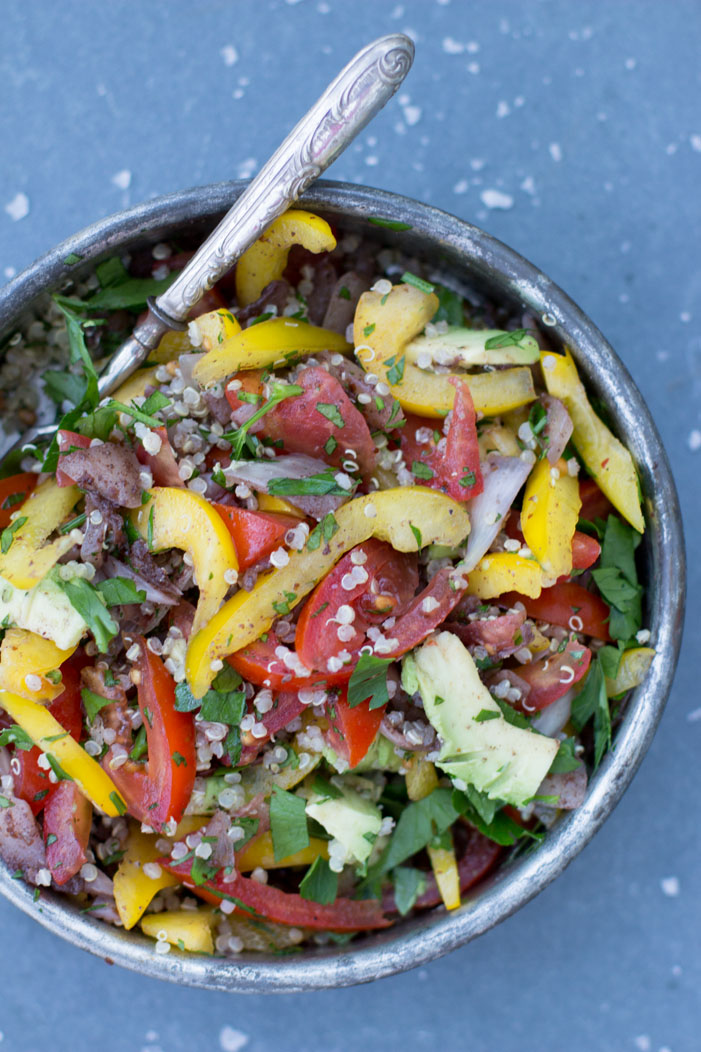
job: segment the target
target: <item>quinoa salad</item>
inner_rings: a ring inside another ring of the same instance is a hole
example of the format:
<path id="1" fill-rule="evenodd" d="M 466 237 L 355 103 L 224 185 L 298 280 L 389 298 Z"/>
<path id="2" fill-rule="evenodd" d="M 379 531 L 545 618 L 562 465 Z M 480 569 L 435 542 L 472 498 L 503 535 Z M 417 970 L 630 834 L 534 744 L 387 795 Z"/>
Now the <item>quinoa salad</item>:
<path id="1" fill-rule="evenodd" d="M 0 482 L 0 855 L 16 879 L 69 896 L 80 910 L 153 938 L 154 953 L 187 952 L 234 957 L 244 951 L 289 953 L 314 945 L 346 942 L 428 908 L 455 910 L 485 878 L 516 853 L 534 849 L 562 814 L 581 805 L 632 688 L 642 682 L 652 660 L 635 555 L 645 527 L 634 460 L 608 426 L 606 408 L 586 392 L 570 350 L 554 348 L 536 319 L 471 295 L 451 276 L 297 209 L 282 215 L 196 307 L 186 332 L 171 332 L 114 397 L 99 399 L 98 372 L 131 331 L 148 298 L 166 288 L 192 253 L 173 241 L 103 261 L 88 278 L 74 281 L 7 339 L 0 368 L 3 427 L 21 431 L 50 405 L 57 429 L 43 445 L 27 446 Z"/>

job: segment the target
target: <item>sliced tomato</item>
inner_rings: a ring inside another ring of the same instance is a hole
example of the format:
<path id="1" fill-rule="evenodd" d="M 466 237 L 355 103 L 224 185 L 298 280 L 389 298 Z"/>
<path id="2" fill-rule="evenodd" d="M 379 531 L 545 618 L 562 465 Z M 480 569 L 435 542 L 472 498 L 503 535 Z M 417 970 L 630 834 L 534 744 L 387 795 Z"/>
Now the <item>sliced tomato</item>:
<path id="1" fill-rule="evenodd" d="M 293 670 L 301 664 L 298 655 L 286 648 L 290 656 L 290 665 L 275 653 L 281 645 L 275 634 L 270 633 L 265 640 L 259 639 L 245 648 L 228 656 L 225 660 L 247 681 L 258 686 L 268 687 L 274 691 L 296 691 L 310 688 L 316 685 L 329 686 L 344 682 L 351 676 L 352 666 L 345 667 L 337 673 L 311 672 L 307 675 L 296 674 Z"/>
<path id="2" fill-rule="evenodd" d="M 372 538 L 348 552 L 312 592 L 301 611 L 296 630 L 296 648 L 300 659 L 305 666 L 319 672 L 328 672 L 328 662 L 344 652 L 350 656 L 345 663 L 355 664 L 360 650 L 367 642 L 366 629 L 402 612 L 411 601 L 418 583 L 417 557 L 397 552 L 387 543 Z M 340 607 L 350 607 L 353 612 L 351 625 L 342 624 L 338 617 Z M 342 638 L 350 633 L 349 628 L 354 629 L 350 639 Z M 351 583 L 354 574 L 357 583 Z"/>
<path id="3" fill-rule="evenodd" d="M 595 563 L 600 556 L 601 546 L 597 540 L 584 532 L 576 530 L 573 536 L 572 545 L 572 569 L 583 570 L 587 569 Z M 507 518 L 504 529 L 509 538 L 520 540 L 521 544 L 526 544 L 520 524 L 520 512 L 512 511 Z M 559 580 L 565 580 L 568 578 L 564 577 Z"/>
<path id="4" fill-rule="evenodd" d="M 351 708 L 348 703 L 345 687 L 334 702 L 327 702 L 327 712 L 329 720 L 329 727 L 326 734 L 327 743 L 353 768 L 363 760 L 378 733 L 385 709 L 385 705 L 370 711 L 369 701 L 365 701 Z"/>
<path id="5" fill-rule="evenodd" d="M 175 865 L 169 855 L 158 860 L 159 865 L 178 878 L 199 897 L 215 905 L 220 905 L 223 900 L 234 901 L 242 918 L 254 914 L 278 923 L 299 927 L 344 932 L 378 929 L 390 926 L 392 922 L 383 915 L 381 904 L 375 899 L 358 900 L 339 898 L 332 904 L 324 905 L 302 898 L 300 894 L 285 892 L 272 886 L 237 874 L 233 880 L 227 880 L 223 871 L 203 884 L 196 884 L 191 876 L 192 860 Z"/>
<path id="6" fill-rule="evenodd" d="M 407 416 L 407 425 L 401 429 L 400 442 L 407 466 L 415 475 L 416 483 L 445 492 L 457 500 L 464 501 L 482 492 L 483 482 L 480 464 L 475 411 L 468 385 L 458 378 L 450 378 L 456 389 L 450 426 L 446 436 L 436 429 L 436 421 L 412 415 Z"/>
<path id="7" fill-rule="evenodd" d="M 249 395 L 257 396 L 258 402 L 253 407 L 254 411 L 262 402 L 263 386 L 263 369 L 240 371 L 231 377 L 225 388 L 225 396 L 232 410 L 236 411 L 246 405 L 253 404 L 240 396 L 239 392 Z M 234 380 L 236 385 L 230 386 Z"/>
<path id="8" fill-rule="evenodd" d="M 529 684 L 530 690 L 526 698 L 516 706 L 525 712 L 539 711 L 556 701 L 585 676 L 590 666 L 591 652 L 585 645 L 571 639 L 562 652 L 551 654 L 534 662 L 518 667 L 517 672 L 519 677 Z"/>
<path id="9" fill-rule="evenodd" d="M 66 731 L 77 741 L 82 737 L 83 724 L 80 670 L 89 662 L 83 651 L 77 651 L 61 668 L 64 690 L 48 706 L 50 712 Z M 16 795 L 27 802 L 35 816 L 42 810 L 57 787 L 57 783 L 49 781 L 48 772 L 39 767 L 41 752 L 36 746 L 29 751 L 16 750 L 13 759 L 13 770 Z"/>
<path id="10" fill-rule="evenodd" d="M 92 816 L 92 806 L 73 781 L 63 781 L 57 784 L 47 801 L 44 812 L 43 830 L 46 847 L 46 857 L 47 865 L 56 884 L 63 885 L 78 872 L 87 859 L 87 849 L 91 830 Z"/>
<path id="11" fill-rule="evenodd" d="M 582 586 L 572 581 L 563 581 L 543 590 L 538 598 L 530 598 L 514 592 L 506 593 L 494 601 L 503 607 L 512 607 L 517 601 L 523 604 L 529 617 L 576 631 L 580 631 L 592 637 L 606 642 L 610 640 L 608 621 L 610 611 L 608 606 L 601 597 L 589 591 Z"/>
<path id="12" fill-rule="evenodd" d="M 180 475 L 176 458 L 169 440 L 167 429 L 164 425 L 153 429 L 161 440 L 161 448 L 157 454 L 148 453 L 140 441 L 136 447 L 135 452 L 140 463 L 150 468 L 154 482 L 157 486 L 184 487 L 185 483 Z"/>
<path id="13" fill-rule="evenodd" d="M 358 463 L 362 474 L 369 474 L 374 467 L 376 456 L 375 446 L 367 423 L 361 412 L 353 405 L 340 382 L 319 365 L 302 369 L 296 381 L 303 389 L 303 394 L 282 401 L 262 419 L 263 431 L 269 438 L 282 440 L 285 450 L 319 458 L 334 466 L 340 467 L 349 460 Z"/>
<path id="14" fill-rule="evenodd" d="M 10 517 L 19 507 L 35 488 L 39 476 L 32 472 L 25 472 L 0 480 L 0 529 L 7 527 L 11 521 Z"/>
<path id="15" fill-rule="evenodd" d="M 58 444 L 59 454 L 63 452 L 67 453 L 76 448 L 89 448 L 91 439 L 88 437 L 69 430 L 59 429 L 58 434 Z M 58 460 L 58 464 L 55 475 L 57 486 L 64 487 L 76 484 L 74 480 L 65 472 L 61 468 L 61 456 L 59 455 Z"/>
<path id="16" fill-rule="evenodd" d="M 141 764 L 131 760 L 114 768 L 109 765 L 114 755 L 112 746 L 102 760 L 102 764 L 127 804 L 127 810 L 133 817 L 159 831 L 171 819 L 180 821 L 191 795 L 196 773 L 195 733 L 193 713 L 178 712 L 175 708 L 175 683 L 161 660 L 148 649 L 142 636 L 134 639 L 140 650 L 137 666 L 140 677 L 138 688 L 138 702 L 146 732 L 148 751 L 148 764 Z"/>
<path id="17" fill-rule="evenodd" d="M 225 523 L 234 541 L 240 569 L 244 570 L 266 558 L 274 550 L 284 544 L 285 535 L 288 530 L 299 525 L 300 520 L 292 516 L 277 513 L 253 511 L 229 505 L 213 503 Z"/>
<path id="18" fill-rule="evenodd" d="M 579 485 L 579 490 L 581 502 L 580 517 L 591 522 L 598 518 L 606 519 L 613 510 L 612 505 L 593 479 L 583 479 Z"/>
<path id="19" fill-rule="evenodd" d="M 453 621 L 446 623 L 445 628 L 457 635 L 466 646 L 484 646 L 489 655 L 493 655 L 504 650 L 515 649 L 520 645 L 516 641 L 521 627 L 526 617 L 526 612 L 514 611 L 488 619 L 477 619 L 467 622 Z"/>

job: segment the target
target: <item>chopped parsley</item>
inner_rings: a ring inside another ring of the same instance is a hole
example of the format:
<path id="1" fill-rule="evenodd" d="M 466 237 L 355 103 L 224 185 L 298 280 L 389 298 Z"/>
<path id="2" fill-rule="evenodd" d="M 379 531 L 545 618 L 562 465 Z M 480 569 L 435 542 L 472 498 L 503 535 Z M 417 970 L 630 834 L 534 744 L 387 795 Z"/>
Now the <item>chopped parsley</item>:
<path id="1" fill-rule="evenodd" d="M 430 480 L 434 477 L 435 473 L 428 465 L 420 461 L 414 460 L 411 468 L 411 472 L 415 477 L 426 480 Z"/>
<path id="2" fill-rule="evenodd" d="M 338 874 L 332 871 L 327 860 L 318 855 L 306 873 L 299 886 L 299 894 L 303 899 L 325 905 L 329 905 L 336 901 L 338 890 Z"/>
<path id="3" fill-rule="evenodd" d="M 277 496 L 312 495 L 316 496 L 325 495 L 335 495 L 348 497 L 351 491 L 340 486 L 336 480 L 333 472 L 330 468 L 326 471 L 300 479 L 286 478 L 282 477 L 270 479 L 267 488 L 269 494 Z"/>
<path id="4" fill-rule="evenodd" d="M 401 221 L 386 219 L 382 217 L 369 216 L 368 218 L 368 222 L 376 226 L 395 231 L 403 231 L 412 229 L 412 225 Z"/>
<path id="5" fill-rule="evenodd" d="M 339 525 L 333 513 L 329 512 L 317 525 L 311 532 L 308 537 L 306 546 L 308 550 L 312 551 L 316 550 L 320 547 L 321 541 L 328 542 L 339 529 Z"/>
<path id="6" fill-rule="evenodd" d="M 334 403 L 328 403 L 318 402 L 315 409 L 324 417 L 340 429 L 345 426 L 345 421 L 338 408 Z"/>
<path id="7" fill-rule="evenodd" d="M 275 785 L 270 798 L 270 823 L 275 861 L 279 861 L 309 846 L 309 836 L 306 815 L 306 800 Z"/>
<path id="8" fill-rule="evenodd" d="M 80 577 L 64 580 L 57 574 L 52 578 L 65 594 L 74 608 L 81 616 L 86 623 L 93 636 L 99 652 L 106 653 L 110 641 L 119 633 L 119 625 L 111 616 L 107 609 L 101 593 L 98 589 L 84 578 Z"/>
<path id="9" fill-rule="evenodd" d="M 108 607 L 119 605 L 142 604 L 146 598 L 146 592 L 136 588 L 132 580 L 121 577 L 113 577 L 100 582 L 96 586 Z"/>
<path id="10" fill-rule="evenodd" d="M 367 653 L 362 653 L 348 683 L 348 706 L 353 708 L 365 701 L 369 701 L 369 709 L 374 710 L 388 703 L 389 698 L 387 687 L 387 671 L 392 659 L 379 658 Z"/>
<path id="11" fill-rule="evenodd" d="M 99 694 L 87 688 L 81 689 L 81 697 L 86 714 L 91 723 L 100 711 L 108 705 L 112 703 L 111 699 L 106 698 Z"/>
<path id="12" fill-rule="evenodd" d="M 398 360 L 395 355 L 385 360 L 385 364 L 390 367 L 387 372 L 387 380 L 390 385 L 394 386 L 400 384 L 403 378 L 406 360 L 404 354 Z"/>
<path id="13" fill-rule="evenodd" d="M 424 293 L 429 294 L 434 292 L 434 286 L 430 283 L 422 279 L 410 272 L 404 272 L 401 277 L 401 281 L 405 284 L 410 285 L 418 289 Z"/>
<path id="14" fill-rule="evenodd" d="M 0 533 L 0 550 L 2 554 L 7 554 L 12 546 L 14 539 L 14 534 L 28 521 L 26 516 L 20 516 Z"/>

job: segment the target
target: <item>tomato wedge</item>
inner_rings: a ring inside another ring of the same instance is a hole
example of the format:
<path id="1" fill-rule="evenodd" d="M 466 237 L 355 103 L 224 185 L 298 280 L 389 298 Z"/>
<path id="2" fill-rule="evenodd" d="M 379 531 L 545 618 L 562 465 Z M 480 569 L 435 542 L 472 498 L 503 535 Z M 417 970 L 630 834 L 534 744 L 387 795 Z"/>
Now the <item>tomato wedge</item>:
<path id="1" fill-rule="evenodd" d="M 59 429 L 57 438 L 59 453 L 63 452 L 67 453 L 76 448 L 89 448 L 91 439 L 88 437 L 69 430 Z M 55 477 L 57 486 L 62 487 L 70 486 L 75 484 L 73 479 L 65 472 L 61 468 L 61 456 L 59 455 Z"/>
<path id="2" fill-rule="evenodd" d="M 270 633 L 265 640 L 259 639 L 245 648 L 228 656 L 226 660 L 244 679 L 255 685 L 269 688 L 274 691 L 297 691 L 315 686 L 334 685 L 344 682 L 350 677 L 352 669 L 348 666 L 335 673 L 311 672 L 307 675 L 296 674 L 291 670 L 302 665 L 297 654 L 288 648 L 284 648 L 288 656 L 289 665 L 275 652 L 282 647 L 275 634 Z"/>
<path id="3" fill-rule="evenodd" d="M 600 596 L 596 595 L 573 581 L 562 581 L 542 591 L 538 598 L 533 599 L 514 592 L 506 593 L 494 601 L 500 606 L 510 607 L 520 601 L 525 607 L 529 617 L 580 632 L 606 642 L 610 640 L 608 627 L 609 607 Z"/>
<path id="4" fill-rule="evenodd" d="M 56 884 L 63 885 L 78 872 L 87 859 L 87 849 L 91 830 L 92 816 L 92 805 L 83 795 L 73 781 L 64 781 L 59 782 L 49 797 L 45 806 L 43 826 L 47 865 Z"/>
<path id="5" fill-rule="evenodd" d="M 10 525 L 10 517 L 31 493 L 37 484 L 38 475 L 31 472 L 24 472 L 0 480 L 0 530 Z"/>
<path id="6" fill-rule="evenodd" d="M 450 426 L 446 436 L 436 430 L 436 420 L 413 415 L 407 415 L 407 422 L 400 435 L 400 443 L 408 469 L 415 473 L 415 483 L 446 492 L 456 500 L 463 501 L 482 493 L 483 481 L 480 464 L 475 411 L 468 385 L 463 381 L 454 377 L 450 381 L 456 387 L 456 391 Z"/>
<path id="7" fill-rule="evenodd" d="M 581 643 L 570 639 L 565 649 L 560 653 L 550 654 L 532 663 L 517 667 L 518 676 L 530 685 L 530 690 L 526 698 L 516 704 L 526 714 L 543 709 L 562 697 L 571 687 L 585 676 L 589 668 L 591 659 L 591 651 Z"/>
<path id="8" fill-rule="evenodd" d="M 126 802 L 128 812 L 139 820 L 160 831 L 169 820 L 180 821 L 191 795 L 196 773 L 195 731 L 193 714 L 175 710 L 175 684 L 160 658 L 149 651 L 142 636 L 133 640 L 140 648 L 137 666 L 140 677 L 138 688 L 138 702 L 146 731 L 148 758 L 147 766 L 128 759 L 122 766 L 111 767 L 110 762 L 115 757 L 114 746 L 105 755 L 102 764 Z"/>
<path id="9" fill-rule="evenodd" d="M 262 884 L 250 878 L 235 875 L 233 880 L 227 880 L 222 870 L 212 879 L 198 885 L 191 878 L 192 861 L 176 864 L 168 855 L 157 862 L 203 900 L 219 906 L 223 900 L 234 901 L 241 917 L 255 915 L 286 925 L 343 932 L 388 928 L 392 922 L 383 913 L 381 905 L 376 899 L 357 900 L 338 898 L 333 904 L 323 905 L 302 898 L 299 894 L 285 892 L 268 884 Z"/>
<path id="10" fill-rule="evenodd" d="M 253 511 L 219 503 L 212 504 L 224 521 L 232 537 L 238 558 L 240 570 L 244 570 L 266 558 L 277 548 L 284 544 L 285 535 L 288 530 L 299 525 L 300 519 L 277 513 Z"/>
<path id="11" fill-rule="evenodd" d="M 329 719 L 329 727 L 326 733 L 326 739 L 329 745 L 353 768 L 363 760 L 376 737 L 385 711 L 385 705 L 370 711 L 369 701 L 365 701 L 351 708 L 347 700 L 347 693 L 344 688 L 336 701 L 327 703 L 327 711 Z"/>
<path id="12" fill-rule="evenodd" d="M 593 479 L 586 479 L 580 482 L 579 489 L 581 502 L 580 517 L 591 522 L 598 518 L 605 519 L 613 511 L 613 507 L 607 498 Z"/>

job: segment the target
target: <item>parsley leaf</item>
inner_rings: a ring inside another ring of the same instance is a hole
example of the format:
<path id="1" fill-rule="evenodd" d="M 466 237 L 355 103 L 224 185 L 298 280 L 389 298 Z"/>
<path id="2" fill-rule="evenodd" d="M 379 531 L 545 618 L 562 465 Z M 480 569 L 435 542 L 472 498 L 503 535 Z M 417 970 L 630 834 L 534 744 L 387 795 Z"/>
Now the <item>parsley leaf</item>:
<path id="1" fill-rule="evenodd" d="M 571 718 L 572 724 L 577 731 L 581 731 L 585 724 L 593 717 L 594 723 L 594 768 L 598 767 L 604 753 L 611 744 L 611 719 L 604 675 L 599 659 L 594 657 L 581 689 L 573 700 Z"/>
<path id="2" fill-rule="evenodd" d="M 500 718 L 499 712 L 488 709 L 481 709 L 479 713 L 474 718 L 474 722 L 479 723 Z"/>
<path id="3" fill-rule="evenodd" d="M 400 280 L 405 284 L 415 287 L 426 294 L 434 293 L 434 286 L 430 283 L 408 271 L 403 273 Z"/>
<path id="4" fill-rule="evenodd" d="M 110 640 L 118 634 L 119 626 L 109 613 L 100 593 L 95 586 L 82 577 L 76 577 L 69 580 L 63 580 L 57 573 L 53 579 L 66 596 L 73 607 L 81 616 L 86 623 L 94 638 L 99 652 L 106 653 Z"/>
<path id="5" fill-rule="evenodd" d="M 14 520 L 9 526 L 2 530 L 0 537 L 0 550 L 2 554 L 6 554 L 10 549 L 14 540 L 14 533 L 18 530 L 27 522 L 27 516 L 21 516 Z"/>
<path id="6" fill-rule="evenodd" d="M 259 420 L 277 405 L 288 398 L 303 394 L 303 388 L 297 385 L 276 381 L 272 381 L 270 386 L 271 392 L 269 399 L 242 425 L 232 432 L 225 433 L 222 437 L 232 443 L 232 459 L 240 459 L 250 427 Z"/>
<path id="7" fill-rule="evenodd" d="M 246 711 L 246 698 L 245 691 L 241 690 L 226 692 L 211 689 L 203 696 L 201 704 L 201 716 L 205 721 L 223 723 L 233 726 L 238 726 Z"/>
<path id="8" fill-rule="evenodd" d="M 439 301 L 439 308 L 432 320 L 434 324 L 444 320 L 449 326 L 456 327 L 462 327 L 464 323 L 463 299 L 459 294 L 440 284 L 435 284 L 434 291 L 438 297 Z"/>
<path id="9" fill-rule="evenodd" d="M 635 551 L 641 539 L 637 532 L 614 515 L 609 515 L 605 528 L 599 566 L 591 572 L 601 594 L 611 607 L 609 629 L 612 639 L 626 641 L 634 638 L 642 623 L 642 589 L 638 582 L 635 560 Z"/>
<path id="10" fill-rule="evenodd" d="M 406 359 L 404 354 L 398 360 L 393 356 L 385 360 L 385 364 L 390 367 L 387 372 L 387 380 L 390 385 L 394 386 L 402 383 L 404 372 Z"/>
<path id="11" fill-rule="evenodd" d="M 13 745 L 17 748 L 24 751 L 28 751 L 33 748 L 34 742 L 26 732 L 18 725 L 14 724 L 0 732 L 0 746 Z"/>
<path id="12" fill-rule="evenodd" d="M 420 461 L 414 460 L 412 464 L 411 471 L 414 476 L 425 480 L 429 480 L 433 478 L 435 473 L 429 466 Z"/>
<path id="13" fill-rule="evenodd" d="M 318 855 L 300 883 L 299 890 L 300 895 L 303 899 L 325 905 L 329 905 L 336 901 L 338 887 L 338 874 L 332 871 L 327 860 Z"/>
<path id="14" fill-rule="evenodd" d="M 194 697 L 186 681 L 183 681 L 175 685 L 175 710 L 181 712 L 191 712 L 197 710 L 201 704 L 201 700 Z"/>
<path id="15" fill-rule="evenodd" d="M 319 549 L 322 539 L 327 543 L 339 529 L 338 523 L 333 513 L 328 513 L 309 534 L 306 545 L 307 549 L 311 551 Z"/>
<path id="16" fill-rule="evenodd" d="M 561 741 L 558 752 L 554 758 L 548 773 L 551 774 L 571 772 L 579 767 L 580 763 L 575 754 L 575 739 L 569 737 Z"/>
<path id="17" fill-rule="evenodd" d="M 423 547 L 422 540 L 422 534 L 420 529 L 411 523 L 409 523 L 410 528 L 415 539 L 417 543 L 417 547 L 419 551 Z"/>
<path id="18" fill-rule="evenodd" d="M 451 801 L 456 809 L 487 838 L 503 846 L 512 846 L 516 841 L 526 837 L 540 839 L 540 835 L 524 828 L 501 809 L 499 802 L 490 800 L 486 795 L 469 786 L 465 793 L 455 790 Z"/>
<path id="19" fill-rule="evenodd" d="M 400 815 L 390 841 L 375 867 L 381 873 L 388 872 L 430 844 L 435 838 L 440 836 L 454 823 L 458 816 L 458 812 L 453 805 L 451 789 L 438 788 L 421 800 L 407 804 Z"/>
<path id="20" fill-rule="evenodd" d="M 331 422 L 339 429 L 345 427 L 345 421 L 338 408 L 334 403 L 329 403 L 317 402 L 316 409 L 320 414 Z"/>
<path id="21" fill-rule="evenodd" d="M 137 589 L 131 579 L 121 577 L 114 577 L 98 583 L 97 588 L 102 595 L 108 607 L 119 605 L 141 604 L 146 600 L 146 591 Z"/>
<path id="22" fill-rule="evenodd" d="M 348 691 L 347 695 L 349 708 L 353 708 L 365 701 L 369 701 L 369 709 L 373 710 L 381 707 L 387 703 L 389 699 L 387 687 L 387 671 L 392 659 L 382 659 L 366 653 L 362 653 L 348 683 Z"/>
<path id="23" fill-rule="evenodd" d="M 413 867 L 399 866 L 394 869 L 392 875 L 395 903 L 399 912 L 403 916 L 407 915 L 415 905 L 417 898 L 426 890 L 426 875 L 421 871 Z"/>
<path id="24" fill-rule="evenodd" d="M 412 226 L 404 222 L 377 217 L 370 216 L 367 221 L 376 226 L 396 231 L 412 230 Z"/>
<path id="25" fill-rule="evenodd" d="M 351 490 L 341 487 L 336 481 L 332 469 L 300 479 L 286 478 L 274 478 L 269 481 L 267 487 L 268 493 L 275 496 L 311 495 L 317 496 L 324 495 L 338 495 L 347 497 L 351 495 Z"/>
<path id="26" fill-rule="evenodd" d="M 275 861 L 279 861 L 286 858 L 309 845 L 309 838 L 306 814 L 306 801 L 300 797 L 275 785 L 270 800 L 270 822 Z"/>
<path id="27" fill-rule="evenodd" d="M 87 717 L 92 722 L 95 718 L 101 709 L 112 703 L 111 700 L 100 695 L 87 688 L 81 689 L 81 696 Z"/>

